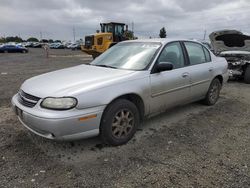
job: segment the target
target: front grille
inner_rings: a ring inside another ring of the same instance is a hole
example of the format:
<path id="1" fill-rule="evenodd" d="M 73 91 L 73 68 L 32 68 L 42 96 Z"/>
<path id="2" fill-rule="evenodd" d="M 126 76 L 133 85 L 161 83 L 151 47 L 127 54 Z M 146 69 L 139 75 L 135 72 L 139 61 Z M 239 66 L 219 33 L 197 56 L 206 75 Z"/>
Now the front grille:
<path id="1" fill-rule="evenodd" d="M 92 46 L 93 44 L 94 46 L 94 36 L 86 36 L 85 39 L 85 48 L 91 48 Z"/>
<path id="2" fill-rule="evenodd" d="M 19 90 L 18 97 L 18 101 L 23 105 L 29 107 L 34 107 L 40 99 L 40 98 L 26 93 L 21 90 L 20 92 Z"/>

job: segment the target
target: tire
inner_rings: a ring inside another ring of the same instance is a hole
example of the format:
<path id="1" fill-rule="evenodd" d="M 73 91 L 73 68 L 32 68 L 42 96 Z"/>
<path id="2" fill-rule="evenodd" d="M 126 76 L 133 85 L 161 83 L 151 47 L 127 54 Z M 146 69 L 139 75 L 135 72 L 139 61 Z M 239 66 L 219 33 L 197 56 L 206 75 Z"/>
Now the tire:
<path id="1" fill-rule="evenodd" d="M 106 109 L 104 112 L 101 122 L 100 131 L 101 137 L 104 142 L 106 144 L 115 146 L 125 144 L 133 137 L 136 131 L 139 124 L 139 113 L 137 107 L 131 102 L 127 100 L 123 99 L 118 99 L 110 104 Z"/>
<path id="2" fill-rule="evenodd" d="M 244 76 L 244 82 L 248 84 L 250 84 L 250 65 L 248 65 L 245 71 Z"/>
<path id="3" fill-rule="evenodd" d="M 26 50 L 22 50 L 22 53 L 27 53 Z"/>
<path id="4" fill-rule="evenodd" d="M 8 53 L 8 51 L 6 50 L 4 50 L 4 53 Z"/>
<path id="5" fill-rule="evenodd" d="M 215 104 L 219 98 L 221 87 L 221 83 L 219 79 L 217 78 L 215 78 L 211 83 L 205 98 L 203 102 L 205 102 L 203 103 L 210 106 Z"/>

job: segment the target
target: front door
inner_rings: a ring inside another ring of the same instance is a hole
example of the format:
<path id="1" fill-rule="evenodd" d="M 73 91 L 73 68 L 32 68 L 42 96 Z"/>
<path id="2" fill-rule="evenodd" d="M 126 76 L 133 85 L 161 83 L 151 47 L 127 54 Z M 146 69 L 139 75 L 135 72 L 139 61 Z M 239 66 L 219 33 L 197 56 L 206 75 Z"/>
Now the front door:
<path id="1" fill-rule="evenodd" d="M 163 62 L 168 62 L 173 64 L 173 70 L 161 72 L 154 72 L 154 68 L 150 76 L 151 86 L 151 93 L 150 112 L 153 113 L 161 112 L 170 107 L 181 103 L 189 99 L 190 87 L 190 80 L 189 73 L 185 66 L 185 62 L 183 52 L 181 46 L 179 42 L 174 42 L 167 45 L 162 51 L 156 63 Z"/>

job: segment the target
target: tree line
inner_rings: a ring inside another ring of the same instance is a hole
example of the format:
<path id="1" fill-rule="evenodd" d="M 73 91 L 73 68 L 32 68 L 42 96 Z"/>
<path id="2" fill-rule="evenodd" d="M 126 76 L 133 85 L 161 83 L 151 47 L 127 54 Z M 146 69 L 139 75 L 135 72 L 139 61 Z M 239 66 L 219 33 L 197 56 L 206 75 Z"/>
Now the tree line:
<path id="1" fill-rule="evenodd" d="M 4 38 L 5 37 L 0 37 L 0 43 L 17 42 L 15 43 L 28 42 L 41 42 L 50 43 L 57 42 L 61 42 L 61 40 L 51 40 L 53 39 L 45 40 L 47 39 L 38 40 L 37 38 L 33 37 L 31 37 L 26 40 L 22 39 L 21 37 L 15 36 L 16 37 L 12 36 L 11 36 Z"/>
<path id="2" fill-rule="evenodd" d="M 35 37 L 31 37 L 26 40 L 23 40 L 21 37 L 15 36 L 16 37 L 10 36 L 5 38 L 4 37 L 0 37 L 0 43 L 17 42 L 15 43 L 26 42 L 45 42 L 49 43 L 58 42 L 62 42 L 59 40 L 53 40 L 51 39 L 47 40 L 43 39 L 40 41 L 36 38 Z M 159 37 L 162 38 L 166 38 L 167 36 L 165 27 L 164 27 L 160 29 Z"/>

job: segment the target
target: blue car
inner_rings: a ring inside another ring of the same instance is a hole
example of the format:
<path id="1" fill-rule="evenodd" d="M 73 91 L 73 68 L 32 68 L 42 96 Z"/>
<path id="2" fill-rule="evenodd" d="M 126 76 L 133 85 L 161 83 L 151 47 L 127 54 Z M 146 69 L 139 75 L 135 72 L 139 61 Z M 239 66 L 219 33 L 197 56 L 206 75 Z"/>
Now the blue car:
<path id="1" fill-rule="evenodd" d="M 18 52 L 23 53 L 27 53 L 28 51 L 28 49 L 24 47 L 20 46 L 10 45 L 2 45 L 4 46 L 0 46 L 0 53 L 14 53 Z"/>

